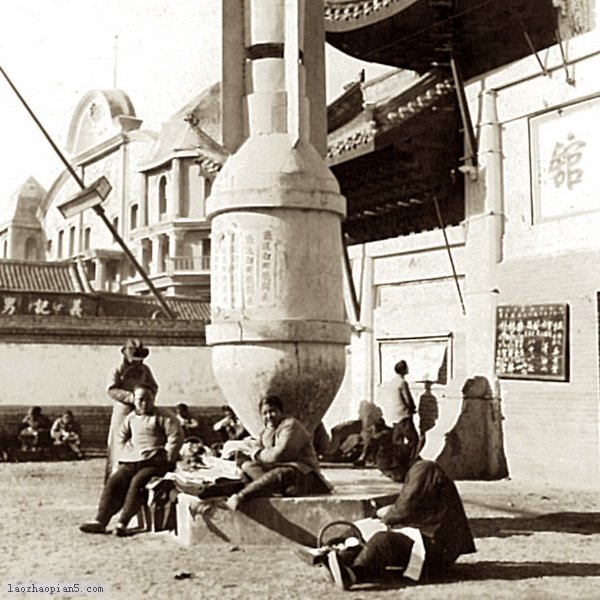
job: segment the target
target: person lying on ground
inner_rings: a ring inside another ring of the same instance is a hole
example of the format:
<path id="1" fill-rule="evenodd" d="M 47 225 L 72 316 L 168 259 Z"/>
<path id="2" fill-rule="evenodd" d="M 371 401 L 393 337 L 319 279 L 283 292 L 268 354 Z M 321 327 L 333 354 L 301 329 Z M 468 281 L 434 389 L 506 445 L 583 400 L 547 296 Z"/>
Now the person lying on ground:
<path id="1" fill-rule="evenodd" d="M 313 557 L 317 554 L 320 563 L 326 566 L 334 583 L 342 589 L 347 589 L 356 583 L 380 581 L 388 575 L 388 569 L 393 568 L 395 572 L 415 580 L 419 580 L 443 575 L 459 556 L 476 551 L 472 535 L 459 494 L 453 482 L 436 462 L 410 456 L 411 449 L 402 444 L 388 449 L 387 456 L 379 455 L 380 468 L 389 477 L 404 484 L 394 503 L 377 509 L 376 516 L 380 526 L 371 529 L 371 533 L 379 529 L 363 544 L 345 549 L 334 549 L 324 548 L 316 552 L 307 548 L 305 553 Z"/>
<path id="2" fill-rule="evenodd" d="M 282 399 L 272 394 L 260 400 L 259 407 L 265 427 L 258 441 L 254 442 L 254 446 L 249 452 L 250 456 L 238 456 L 238 464 L 247 483 L 241 491 L 229 497 L 226 502 L 228 509 L 236 510 L 243 501 L 250 498 L 270 496 L 276 494 L 295 496 L 316 493 L 327 493 L 332 489 L 322 476 L 317 456 L 312 443 L 312 436 L 298 420 L 284 414 Z"/>
<path id="3" fill-rule="evenodd" d="M 118 469 L 107 480 L 102 491 L 95 520 L 80 525 L 80 531 L 87 533 L 105 533 L 107 525 L 113 516 L 121 510 L 119 518 L 114 530 L 115 535 L 122 537 L 128 535 L 127 525 L 132 517 L 137 514 L 145 499 L 145 487 L 153 477 L 160 477 L 173 470 L 184 438 L 182 429 L 175 415 L 167 409 L 155 406 L 155 398 L 152 389 L 143 385 L 137 385 L 134 389 L 134 411 L 126 416 L 118 435 L 118 443 L 121 450 Z"/>
<path id="4" fill-rule="evenodd" d="M 83 453 L 81 449 L 81 445 L 80 428 L 78 424 L 75 420 L 71 410 L 65 410 L 62 415 L 53 422 L 50 433 L 54 446 L 60 449 L 64 449 L 79 459 L 83 458 Z"/>

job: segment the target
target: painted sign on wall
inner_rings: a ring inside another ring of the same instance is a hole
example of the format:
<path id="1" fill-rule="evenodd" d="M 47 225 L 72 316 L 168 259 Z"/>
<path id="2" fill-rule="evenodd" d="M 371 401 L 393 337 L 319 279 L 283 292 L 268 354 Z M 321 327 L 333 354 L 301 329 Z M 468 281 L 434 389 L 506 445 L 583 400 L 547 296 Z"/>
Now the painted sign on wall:
<path id="1" fill-rule="evenodd" d="M 597 158 L 600 154 L 600 97 L 555 109 L 533 118 L 529 121 L 530 137 L 530 156 L 534 222 L 546 219 L 558 218 L 570 214 L 598 210 L 598 188 L 600 181 L 600 173 L 597 167 Z"/>
<path id="2" fill-rule="evenodd" d="M 540 304 L 538 305 L 514 305 L 497 307 L 495 357 L 495 372 L 501 378 L 531 379 L 542 380 L 568 381 L 568 304 Z"/>
<path id="3" fill-rule="evenodd" d="M 0 297 L 0 316 L 9 317 L 15 315 L 32 315 L 49 317 L 56 316 L 84 317 L 97 315 L 97 301 L 84 295 L 26 292 L 1 292 Z"/>

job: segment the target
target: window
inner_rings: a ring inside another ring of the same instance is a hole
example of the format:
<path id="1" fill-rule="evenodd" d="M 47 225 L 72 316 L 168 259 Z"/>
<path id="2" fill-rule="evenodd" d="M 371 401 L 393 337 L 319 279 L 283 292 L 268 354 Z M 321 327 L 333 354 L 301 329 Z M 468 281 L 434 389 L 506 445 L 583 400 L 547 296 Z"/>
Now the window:
<path id="1" fill-rule="evenodd" d="M 64 231 L 63 230 L 59 230 L 58 235 L 57 243 L 56 258 L 60 260 L 63 256 L 64 233 Z"/>
<path id="2" fill-rule="evenodd" d="M 83 241 L 83 249 L 86 250 L 90 249 L 91 237 L 91 228 L 87 226 L 84 230 Z"/>
<path id="3" fill-rule="evenodd" d="M 159 216 L 166 214 L 167 210 L 167 196 L 166 192 L 167 188 L 167 181 L 166 176 L 162 176 L 159 181 L 158 189 L 159 201 Z"/>
<path id="4" fill-rule="evenodd" d="M 133 204 L 130 208 L 130 230 L 135 230 L 138 226 L 138 206 L 137 204 Z"/>
<path id="5" fill-rule="evenodd" d="M 52 241 L 52 240 L 47 240 L 46 247 L 46 252 L 47 258 L 50 258 L 51 256 L 53 246 Z"/>
<path id="6" fill-rule="evenodd" d="M 76 228 L 73 226 L 69 228 L 68 253 L 69 258 L 70 257 L 74 256 L 75 252 L 75 236 Z"/>
<path id="7" fill-rule="evenodd" d="M 6 239 L 3 244 L 3 256 L 4 258 L 8 258 L 8 244 Z"/>

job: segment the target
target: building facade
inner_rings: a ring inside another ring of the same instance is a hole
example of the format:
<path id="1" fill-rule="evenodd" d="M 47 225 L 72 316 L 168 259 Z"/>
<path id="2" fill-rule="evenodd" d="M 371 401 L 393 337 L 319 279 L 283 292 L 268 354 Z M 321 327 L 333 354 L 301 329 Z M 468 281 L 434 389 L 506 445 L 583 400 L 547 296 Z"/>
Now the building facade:
<path id="1" fill-rule="evenodd" d="M 441 211 L 445 227 L 424 222 L 407 229 L 411 214 L 394 224 L 394 214 L 383 211 L 388 201 L 365 206 L 364 222 L 378 218 L 388 223 L 384 239 L 376 232 L 349 246 L 356 300 L 355 327 L 344 394 L 351 394 L 353 411 L 361 399 L 377 399 L 377 385 L 389 376 L 396 360 L 407 359 L 414 396 L 423 400 L 421 420 L 430 420 L 424 454 L 432 459 L 447 455 L 456 427 L 468 417 L 463 386 L 467 380 L 483 375 L 491 385 L 485 396 L 502 411 L 490 413 L 502 423 L 503 446 L 510 476 L 550 481 L 559 485 L 596 486 L 600 483 L 599 360 L 598 310 L 600 243 L 596 234 L 600 219 L 597 177 L 596 123 L 600 104 L 600 31 L 594 19 L 598 2 L 514 3 L 488 3 L 480 17 L 474 2 L 469 13 L 457 10 L 454 2 L 428 2 L 389 3 L 366 16 L 362 28 L 359 2 L 354 13 L 348 3 L 328 2 L 330 40 L 359 57 L 366 49 L 378 23 L 389 23 L 380 35 L 396 36 L 397 44 L 380 37 L 377 44 L 390 53 L 384 62 L 430 73 L 442 34 L 453 35 L 443 28 L 451 23 L 456 33 L 456 56 L 447 46 L 448 58 L 462 57 L 463 78 L 451 77 L 464 134 L 459 147 L 447 139 L 444 151 L 457 157 L 453 176 L 462 178 L 462 192 L 451 191 Z M 375 156 L 384 118 L 373 119 L 374 147 L 361 157 L 349 153 L 346 172 L 368 164 L 367 153 Z M 431 171 L 422 178 L 425 188 L 437 184 Z M 409 199 L 399 183 L 396 197 L 401 202 Z M 393 22 L 403 25 L 403 36 L 388 26 Z M 352 191 L 341 177 L 342 191 L 352 198 Z M 405 103 L 397 115 L 419 107 Z M 342 24 L 339 10 L 353 12 Z M 481 423 L 471 430 L 471 435 L 482 435 Z M 381 193 L 372 186 L 364 197 Z M 422 10 L 419 27 L 412 18 Z M 491 439 L 497 429 L 482 432 Z"/>
<path id="2" fill-rule="evenodd" d="M 210 226 L 205 216 L 204 204 L 217 170 L 226 154 L 218 142 L 202 129 L 203 124 L 210 129 L 216 100 L 218 106 L 218 86 L 200 95 L 167 121 L 159 134 L 142 129 L 130 99 L 120 90 L 91 91 L 83 97 L 73 115 L 67 141 L 67 152 L 73 165 L 87 186 L 104 175 L 113 187 L 103 205 L 106 215 L 130 248 L 158 290 L 166 295 L 191 296 L 209 300 Z M 99 218 L 90 209 L 65 220 L 57 207 L 72 198 L 80 189 L 66 170 L 56 180 L 40 204 L 38 212 L 38 242 L 44 254 L 40 257 L 51 261 L 74 260 L 82 263 L 93 290 L 132 294 L 148 294 L 147 286 Z M 17 257 L 9 252 L 7 258 Z"/>

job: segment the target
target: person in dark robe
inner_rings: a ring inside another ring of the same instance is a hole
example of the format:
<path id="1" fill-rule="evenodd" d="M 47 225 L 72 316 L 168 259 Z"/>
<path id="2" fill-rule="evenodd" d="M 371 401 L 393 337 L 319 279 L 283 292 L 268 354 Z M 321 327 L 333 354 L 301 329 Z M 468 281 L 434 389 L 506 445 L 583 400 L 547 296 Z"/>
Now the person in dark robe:
<path id="1" fill-rule="evenodd" d="M 462 503 L 455 485 L 436 462 L 410 457 L 410 449 L 403 444 L 390 444 L 379 449 L 378 466 L 387 477 L 404 484 L 394 502 L 377 510 L 376 515 L 382 526 L 366 543 L 350 550 L 332 549 L 323 552 L 321 561 L 328 569 L 335 584 L 342 589 L 347 589 L 356 583 L 381 580 L 386 577 L 389 567 L 407 577 L 418 580 L 439 576 L 445 573 L 460 555 L 476 552 L 472 535 Z M 412 533 L 409 529 L 403 532 L 401 528 L 413 528 Z M 408 575 L 409 567 L 414 573 Z"/>
<path id="2" fill-rule="evenodd" d="M 138 385 L 147 386 L 155 396 L 158 390 L 158 386 L 151 370 L 143 361 L 149 354 L 149 349 L 145 347 L 139 339 L 129 339 L 121 349 L 121 353 L 123 357 L 122 363 L 116 367 L 111 376 L 107 391 L 110 398 L 114 401 L 107 442 L 107 458 L 105 472 L 105 483 L 118 467 L 119 447 L 117 437 L 120 429 L 128 414 L 134 410 L 134 388 Z"/>

